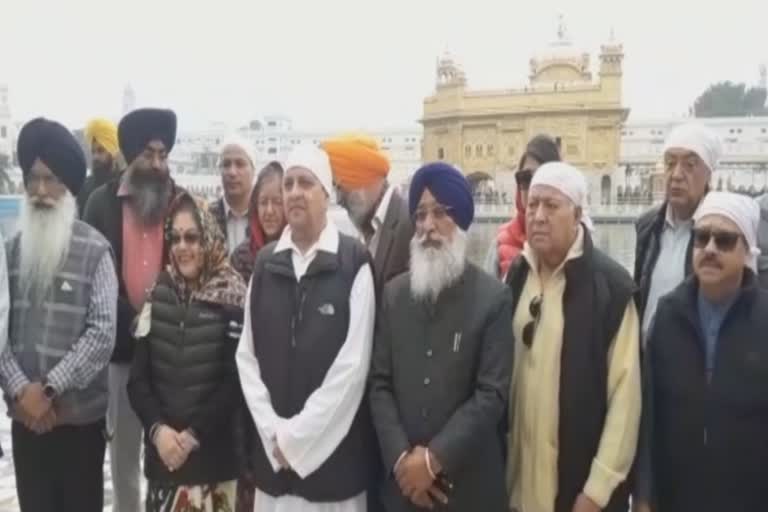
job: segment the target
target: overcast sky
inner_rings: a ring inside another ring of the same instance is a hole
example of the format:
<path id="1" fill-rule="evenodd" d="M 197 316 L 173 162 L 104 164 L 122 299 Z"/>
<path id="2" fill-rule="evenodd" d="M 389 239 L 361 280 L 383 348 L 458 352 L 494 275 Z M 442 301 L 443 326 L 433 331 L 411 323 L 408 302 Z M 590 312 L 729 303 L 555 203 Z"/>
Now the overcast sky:
<path id="1" fill-rule="evenodd" d="M 166 106 L 178 111 L 181 129 L 200 128 L 215 120 L 236 126 L 262 114 L 279 113 L 292 117 L 296 128 L 331 130 L 413 127 L 421 113 L 422 101 L 434 88 L 436 58 L 447 48 L 463 63 L 471 88 L 505 88 L 524 84 L 529 73 L 528 60 L 555 38 L 558 13 L 563 13 L 575 45 L 592 53 L 593 66 L 597 66 L 596 50 L 609 37 L 611 26 L 625 50 L 624 98 L 633 118 L 653 118 L 684 114 L 697 95 L 713 81 L 728 80 L 757 83 L 759 64 L 768 60 L 768 0 L 578 0 L 385 0 L 242 0 L 68 0 L 64 1 L 0 0 L 0 82 L 8 82 L 14 118 L 24 119 L 43 114 L 76 128 L 93 116 L 119 117 L 124 86 L 130 81 L 136 92 L 138 106 Z"/>

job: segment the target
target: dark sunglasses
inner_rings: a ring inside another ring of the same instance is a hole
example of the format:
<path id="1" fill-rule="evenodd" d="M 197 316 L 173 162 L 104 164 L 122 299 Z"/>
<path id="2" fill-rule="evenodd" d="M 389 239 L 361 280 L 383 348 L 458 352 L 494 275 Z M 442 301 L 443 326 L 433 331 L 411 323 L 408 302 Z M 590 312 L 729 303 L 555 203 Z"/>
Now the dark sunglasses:
<path id="1" fill-rule="evenodd" d="M 531 348 L 536 328 L 538 325 L 541 313 L 542 296 L 538 295 L 532 299 L 529 305 L 529 312 L 533 319 L 529 323 L 525 325 L 522 334 L 522 341 L 527 348 Z"/>
<path id="2" fill-rule="evenodd" d="M 181 235 L 177 233 L 172 233 L 170 236 L 170 241 L 172 246 L 178 245 L 183 240 L 186 245 L 192 245 L 196 244 L 200 242 L 201 237 L 199 233 L 191 232 L 186 232 Z"/>
<path id="3" fill-rule="evenodd" d="M 696 248 L 702 249 L 708 246 L 710 239 L 714 239 L 715 246 L 719 252 L 730 252 L 735 248 L 742 235 L 735 232 L 714 230 L 703 228 L 694 228 L 693 232 L 694 244 Z"/>
<path id="4" fill-rule="evenodd" d="M 529 188 L 532 181 L 533 176 L 533 172 L 530 170 L 519 170 L 515 175 L 515 179 L 518 187 L 525 189 Z"/>

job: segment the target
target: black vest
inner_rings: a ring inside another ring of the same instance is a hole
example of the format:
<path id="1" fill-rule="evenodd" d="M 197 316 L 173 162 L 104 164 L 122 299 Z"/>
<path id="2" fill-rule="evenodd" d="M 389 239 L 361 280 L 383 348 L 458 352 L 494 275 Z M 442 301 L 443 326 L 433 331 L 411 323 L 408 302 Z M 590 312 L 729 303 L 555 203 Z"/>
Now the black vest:
<path id="1" fill-rule="evenodd" d="M 370 261 L 368 252 L 360 243 L 345 235 L 341 235 L 337 254 L 319 251 L 300 281 L 296 280 L 290 250 L 274 253 L 275 243 L 268 245 L 260 253 L 255 266 L 251 284 L 250 310 L 255 354 L 259 362 L 261 377 L 269 391 L 272 405 L 279 417 L 290 418 L 302 410 L 309 396 L 320 387 L 328 371 L 345 341 L 349 323 L 349 299 L 354 280 L 361 267 Z M 376 447 L 367 402 L 364 398 L 347 435 L 335 451 L 321 467 L 303 480 L 293 471 L 274 472 L 259 437 L 255 435 L 254 480 L 259 489 L 272 496 L 295 495 L 312 502 L 330 502 L 347 500 L 365 491 L 371 481 Z"/>
<path id="2" fill-rule="evenodd" d="M 566 286 L 563 297 L 564 322 L 559 392 L 558 461 L 558 491 L 554 512 L 570 512 L 576 499 L 586 484 L 603 432 L 607 407 L 608 350 L 622 322 L 625 311 L 634 291 L 633 281 L 626 270 L 595 247 L 585 229 L 583 255 L 565 263 Z M 520 256 L 509 270 L 506 281 L 513 291 L 513 315 L 527 277 L 529 266 L 525 258 Z M 615 490 L 609 503 L 603 510 L 607 512 L 626 512 L 628 504 L 628 489 L 623 483 Z"/>
<path id="3" fill-rule="evenodd" d="M 699 319 L 697 300 L 698 287 L 694 278 L 688 280 L 660 302 L 648 349 L 649 367 L 652 377 L 652 451 L 655 489 L 659 512 L 714 511 L 750 512 L 768 509 L 768 480 L 765 473 L 768 454 L 768 346 L 764 333 L 768 332 L 768 292 L 760 289 L 753 273 L 747 272 L 741 294 L 724 317 L 716 350 L 715 366 L 711 381 L 706 378 L 704 338 Z"/>
<path id="4" fill-rule="evenodd" d="M 147 337 L 136 343 L 149 343 L 150 365 L 154 393 L 161 406 L 165 420 L 173 429 L 182 430 L 189 427 L 192 420 L 224 379 L 231 378 L 236 371 L 236 365 L 225 345 L 235 342 L 226 336 L 227 316 L 221 306 L 193 301 L 188 305 L 181 302 L 172 287 L 169 274 L 162 272 L 152 295 L 151 331 Z M 200 440 L 200 448 L 190 454 L 188 461 L 177 471 L 169 473 L 159 457 L 153 443 L 146 443 L 147 478 L 158 481 L 189 484 L 217 482 L 237 478 L 238 460 L 236 455 L 233 423 L 236 412 L 233 408 L 231 421 L 222 421 L 214 433 Z"/>

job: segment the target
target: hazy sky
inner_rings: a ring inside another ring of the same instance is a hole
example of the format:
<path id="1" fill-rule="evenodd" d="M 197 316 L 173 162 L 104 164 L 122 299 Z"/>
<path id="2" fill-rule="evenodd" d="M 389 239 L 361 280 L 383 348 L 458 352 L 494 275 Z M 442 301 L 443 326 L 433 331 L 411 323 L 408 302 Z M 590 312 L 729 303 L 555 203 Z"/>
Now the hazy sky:
<path id="1" fill-rule="evenodd" d="M 759 64 L 768 60 L 768 0 L 632 0 L 505 0 L 303 0 L 151 0 L 68 0 L 64 1 L 0 0 L 0 82 L 8 82 L 14 117 L 23 119 L 42 114 L 78 128 L 91 116 L 120 116 L 124 85 L 130 81 L 136 92 L 138 105 L 166 106 L 178 111 L 181 128 L 198 128 L 216 120 L 235 125 L 262 114 L 279 113 L 291 116 L 297 129 L 367 129 L 412 126 L 420 116 L 423 98 L 434 89 L 436 58 L 447 48 L 463 63 L 471 88 L 506 88 L 526 83 L 529 58 L 555 38 L 558 13 L 563 13 L 576 46 L 591 52 L 594 67 L 599 44 L 607 40 L 612 26 L 625 51 L 624 101 L 636 119 L 683 114 L 706 85 L 719 80 L 757 82 Z"/>

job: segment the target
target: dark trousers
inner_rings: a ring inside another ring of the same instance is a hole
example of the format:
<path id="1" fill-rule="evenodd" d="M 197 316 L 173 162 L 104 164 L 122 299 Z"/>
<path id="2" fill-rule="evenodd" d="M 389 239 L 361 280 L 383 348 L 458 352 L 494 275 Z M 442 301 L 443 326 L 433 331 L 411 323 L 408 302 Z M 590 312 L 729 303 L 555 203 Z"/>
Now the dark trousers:
<path id="1" fill-rule="evenodd" d="M 81 426 L 60 426 L 48 433 L 39 435 L 28 429 L 21 423 L 14 421 L 12 425 L 13 454 L 17 491 L 21 512 L 59 512 L 64 511 L 103 512 L 104 484 L 103 469 L 105 453 L 104 419 L 92 424 Z"/>

